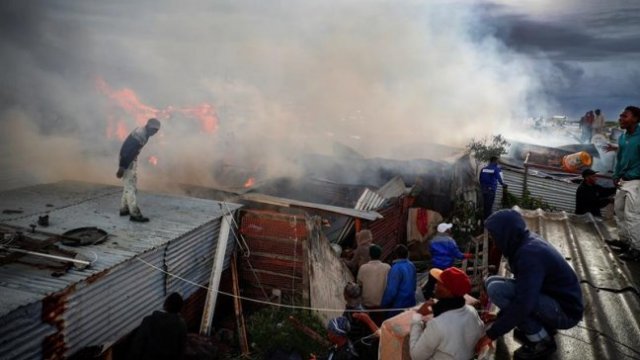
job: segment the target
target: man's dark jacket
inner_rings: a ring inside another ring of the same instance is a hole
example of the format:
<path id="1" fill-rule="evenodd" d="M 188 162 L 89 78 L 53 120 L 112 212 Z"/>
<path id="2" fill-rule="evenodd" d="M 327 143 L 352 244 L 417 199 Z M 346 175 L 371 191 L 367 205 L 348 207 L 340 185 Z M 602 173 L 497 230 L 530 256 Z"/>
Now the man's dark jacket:
<path id="1" fill-rule="evenodd" d="M 536 234 L 529 232 L 521 215 L 516 210 L 501 210 L 489 216 L 484 225 L 494 240 L 496 245 L 507 259 L 511 271 L 514 275 L 516 283 L 516 296 L 509 306 L 501 310 L 500 315 L 492 326 L 485 332 L 492 340 L 506 333 L 521 323 L 527 317 L 532 315 L 537 305 L 540 294 L 544 294 L 556 300 L 563 311 L 570 319 L 582 319 L 584 308 L 581 289 L 577 275 L 564 258 L 553 246 Z"/>
<path id="2" fill-rule="evenodd" d="M 609 203 L 608 197 L 615 194 L 617 188 L 606 188 L 597 184 L 589 185 L 583 179 L 576 192 L 576 203 L 575 214 L 584 214 L 588 212 L 595 216 L 601 217 L 601 208 L 605 206 Z"/>
<path id="3" fill-rule="evenodd" d="M 178 314 L 160 311 L 156 311 L 144 318 L 141 324 L 135 333 L 130 354 L 130 359 L 134 360 L 141 359 L 153 359 L 160 360 L 181 359 L 183 358 L 187 337 L 187 329 L 186 324 L 182 317 Z"/>

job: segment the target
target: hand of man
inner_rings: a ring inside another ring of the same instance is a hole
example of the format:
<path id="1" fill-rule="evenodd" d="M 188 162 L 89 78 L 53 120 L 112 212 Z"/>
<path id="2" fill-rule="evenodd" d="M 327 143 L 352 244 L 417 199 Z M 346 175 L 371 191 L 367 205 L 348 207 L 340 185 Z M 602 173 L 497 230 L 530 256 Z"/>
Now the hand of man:
<path id="1" fill-rule="evenodd" d="M 417 323 L 423 321 L 423 315 L 417 312 L 414 312 L 412 315 L 412 323 Z"/>
<path id="2" fill-rule="evenodd" d="M 124 168 L 122 168 L 120 167 L 117 172 L 116 175 L 116 177 L 120 179 L 121 178 L 123 177 L 124 173 Z"/>
<path id="3" fill-rule="evenodd" d="M 503 187 L 504 188 L 508 188 L 508 184 L 504 184 Z"/>
<path id="4" fill-rule="evenodd" d="M 618 178 L 614 178 L 613 181 L 615 187 L 619 187 L 620 183 L 620 179 Z"/>
<path id="5" fill-rule="evenodd" d="M 416 310 L 419 315 L 425 316 L 431 314 L 432 312 L 431 306 L 435 305 L 435 300 L 433 299 L 429 299 L 424 303 Z"/>
<path id="6" fill-rule="evenodd" d="M 472 259 L 474 256 L 474 254 L 470 253 L 465 253 L 463 254 L 465 259 Z"/>
<path id="7" fill-rule="evenodd" d="M 476 345 L 475 349 L 476 353 L 480 353 L 483 349 L 487 347 L 489 348 L 493 348 L 493 341 L 486 335 L 484 335 L 476 344 Z"/>

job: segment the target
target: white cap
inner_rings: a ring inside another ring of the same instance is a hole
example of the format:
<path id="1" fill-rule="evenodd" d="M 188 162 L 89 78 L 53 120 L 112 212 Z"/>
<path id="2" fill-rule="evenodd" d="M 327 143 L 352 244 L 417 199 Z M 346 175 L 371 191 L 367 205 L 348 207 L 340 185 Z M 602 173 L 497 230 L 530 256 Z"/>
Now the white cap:
<path id="1" fill-rule="evenodd" d="M 445 232 L 453 227 L 453 224 L 449 223 L 440 223 L 437 227 L 437 231 L 441 233 L 445 233 Z"/>

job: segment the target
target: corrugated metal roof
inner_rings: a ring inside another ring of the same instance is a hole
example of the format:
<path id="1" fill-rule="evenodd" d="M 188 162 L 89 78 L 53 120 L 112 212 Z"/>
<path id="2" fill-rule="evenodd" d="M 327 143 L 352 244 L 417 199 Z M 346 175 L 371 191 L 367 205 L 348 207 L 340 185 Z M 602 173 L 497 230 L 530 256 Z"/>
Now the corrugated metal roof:
<path id="1" fill-rule="evenodd" d="M 287 207 L 290 206 L 297 206 L 299 207 L 316 209 L 363 219 L 368 220 L 373 220 L 383 217 L 379 213 L 365 209 L 352 209 L 329 205 L 320 204 L 278 197 L 256 193 L 248 193 L 241 196 L 240 198 L 246 200 Z M 369 189 L 366 189 L 364 194 L 371 195 L 365 192 Z M 367 199 L 371 197 L 370 195 Z"/>
<path id="2" fill-rule="evenodd" d="M 573 213 L 575 209 L 575 196 L 578 185 L 570 182 L 534 176 L 530 170 L 527 180 L 527 188 L 532 197 L 540 198 L 544 201 L 558 210 Z M 524 184 L 524 170 L 516 169 L 502 168 L 503 178 L 508 187 L 508 191 L 519 198 L 521 197 Z M 497 190 L 494 206 L 494 210 L 501 208 L 502 192 Z"/>
<path id="3" fill-rule="evenodd" d="M 540 211 L 528 211 L 517 209 L 522 212 L 529 229 L 540 234 L 558 249 L 564 255 L 575 270 L 581 280 L 585 310 L 584 319 L 575 327 L 568 330 L 560 330 L 556 336 L 558 351 L 549 359 L 616 359 L 640 357 L 638 342 L 640 338 L 640 318 L 636 315 L 640 307 L 639 289 L 634 285 L 632 273 L 627 264 L 619 260 L 605 243 L 604 239 L 615 238 L 608 232 L 608 228 L 601 220 L 596 220 L 589 214 L 578 216 L 563 212 L 555 213 Z M 511 354 L 519 345 L 509 335 L 503 338 Z M 499 353 L 495 358 L 503 358 Z"/>
<path id="4" fill-rule="evenodd" d="M 89 226 L 95 226 L 109 232 L 109 239 L 103 244 L 81 247 L 58 246 L 81 254 L 94 262 L 85 270 L 73 269 L 58 277 L 52 277 L 49 270 L 15 262 L 0 266 L 0 287 L 3 295 L 0 299 L 0 331 L 3 340 L 0 344 L 0 354 L 10 354 L 9 358 L 60 356 L 68 356 L 84 347 L 116 341 L 136 327 L 142 318 L 160 307 L 167 293 L 178 290 L 186 298 L 197 290 L 196 286 L 176 279 L 152 268 L 149 264 L 199 284 L 206 284 L 210 275 L 222 215 L 237 210 L 239 205 L 190 198 L 140 193 L 138 199 L 144 213 L 152 219 L 146 224 L 133 223 L 118 214 L 121 191 L 120 187 L 73 182 L 61 182 L 8 191 L 0 194 L 0 209 L 22 210 L 23 214 L 0 214 L 0 223 L 18 227 L 26 227 L 37 220 L 38 215 L 49 213 L 50 226 L 44 229 L 47 233 L 59 235 L 70 229 Z M 28 339 L 20 332 L 10 332 L 13 328 L 30 329 Z M 228 251 L 225 263 L 226 268 L 230 255 Z"/>
<path id="5" fill-rule="evenodd" d="M 396 176 L 381 187 L 376 191 L 381 196 L 386 199 L 389 199 L 403 195 L 407 190 L 405 183 L 400 176 Z"/>

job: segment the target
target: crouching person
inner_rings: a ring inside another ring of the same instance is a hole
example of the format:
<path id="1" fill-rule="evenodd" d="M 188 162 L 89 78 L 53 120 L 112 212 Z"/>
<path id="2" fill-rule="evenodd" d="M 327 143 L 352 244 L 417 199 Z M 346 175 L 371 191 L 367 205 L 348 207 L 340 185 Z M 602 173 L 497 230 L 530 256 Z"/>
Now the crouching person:
<path id="1" fill-rule="evenodd" d="M 539 236 L 529 231 L 520 213 L 514 210 L 501 210 L 490 216 L 485 222 L 485 226 L 495 243 L 507 260 L 514 278 L 495 276 L 490 277 L 484 282 L 490 301 L 500 308 L 497 319 L 486 332 L 486 337 L 493 340 L 514 329 L 514 338 L 523 345 L 514 352 L 514 359 L 538 359 L 545 358 L 557 350 L 554 335 L 557 329 L 568 329 L 573 327 L 582 319 L 584 308 L 581 290 L 577 275 L 564 258 L 554 247 Z"/>
<path id="2" fill-rule="evenodd" d="M 422 314 L 417 312 L 413 315 L 410 333 L 410 354 L 412 360 L 445 359 L 468 360 L 474 356 L 475 346 L 484 333 L 484 325 L 475 308 L 465 304 L 465 296 L 471 289 L 470 278 L 461 270 L 452 266 L 444 270 L 432 269 L 429 274 L 436 280 L 434 297 L 438 300 L 432 306 L 433 318 L 425 322 Z"/>

